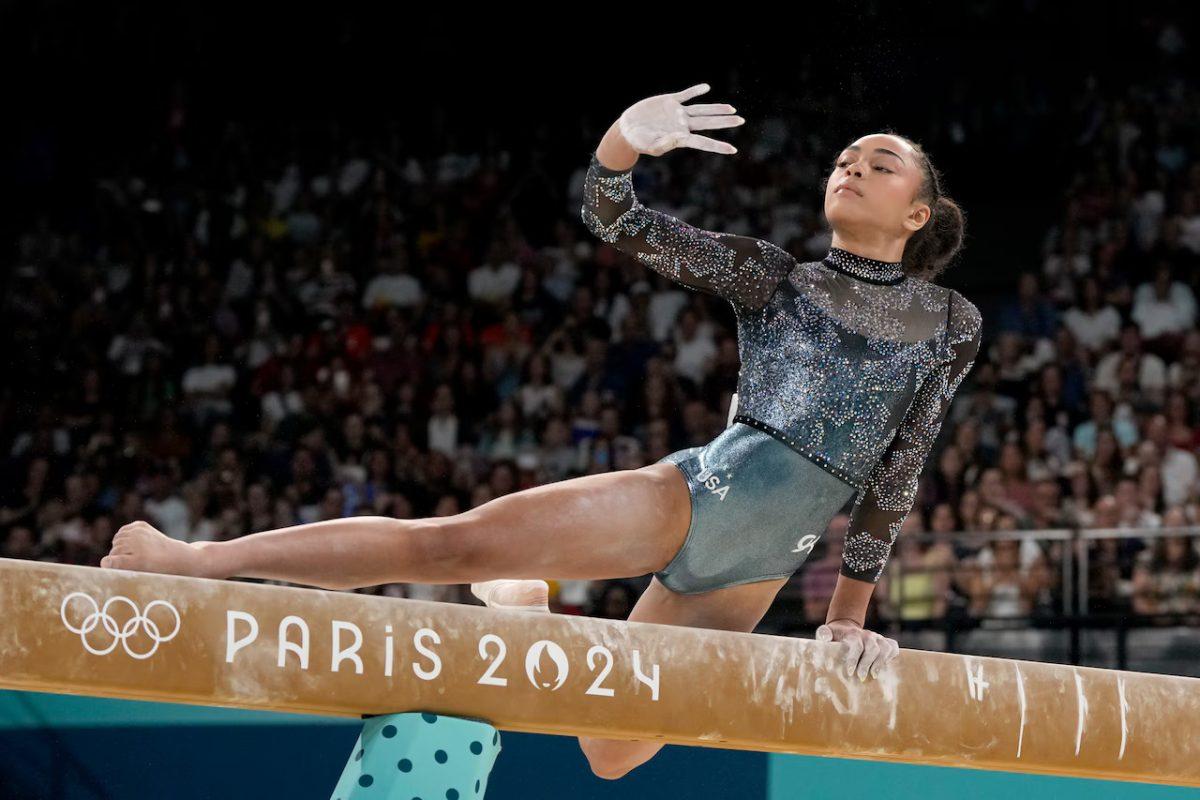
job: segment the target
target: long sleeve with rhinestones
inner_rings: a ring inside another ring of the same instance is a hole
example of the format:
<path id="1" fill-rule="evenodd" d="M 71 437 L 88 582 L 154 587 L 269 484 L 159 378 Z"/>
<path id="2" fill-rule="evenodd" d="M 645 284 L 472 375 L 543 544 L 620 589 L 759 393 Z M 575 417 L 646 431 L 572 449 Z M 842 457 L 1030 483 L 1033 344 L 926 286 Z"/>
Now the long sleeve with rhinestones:
<path id="1" fill-rule="evenodd" d="M 588 229 L 600 239 L 635 257 L 652 269 L 683 285 L 713 294 L 745 309 L 759 309 L 765 304 L 777 286 L 796 264 L 795 259 L 776 245 L 755 238 L 702 230 L 669 215 L 642 205 L 634 193 L 630 170 L 617 171 L 603 167 L 593 152 L 585 180 L 582 218 Z"/>
<path id="2" fill-rule="evenodd" d="M 872 468 L 853 506 L 845 540 L 841 575 L 873 583 L 879 580 L 904 520 L 913 506 L 918 489 L 918 480 L 958 387 L 973 365 L 980 345 L 981 317 L 976 307 L 956 292 L 952 292 L 947 324 L 948 357 L 924 378 L 885 451 Z"/>

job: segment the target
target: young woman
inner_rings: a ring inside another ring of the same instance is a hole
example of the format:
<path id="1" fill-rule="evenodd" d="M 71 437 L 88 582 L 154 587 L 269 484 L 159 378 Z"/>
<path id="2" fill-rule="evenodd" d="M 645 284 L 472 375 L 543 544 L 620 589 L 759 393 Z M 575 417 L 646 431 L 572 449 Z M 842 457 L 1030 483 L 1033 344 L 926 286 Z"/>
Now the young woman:
<path id="1" fill-rule="evenodd" d="M 825 186 L 824 209 L 833 231 L 832 249 L 822 261 L 802 264 L 774 244 L 752 238 L 704 231 L 636 202 L 629 173 L 640 154 L 660 156 L 679 146 L 732 155 L 734 147 L 695 132 L 742 125 L 729 104 L 683 104 L 709 89 L 704 85 L 644 99 L 623 112 L 593 154 L 585 185 L 584 222 L 599 237 L 681 284 L 725 298 L 736 311 L 742 367 L 730 425 L 709 444 L 675 452 L 646 467 L 578 477 L 502 496 L 454 516 L 416 520 L 362 517 L 295 526 L 229 541 L 188 544 L 165 537 L 143 522 L 121 529 L 103 566 L 221 578 L 244 576 L 340 589 L 391 582 L 468 583 L 489 604 L 545 609 L 545 578 L 606 579 L 655 573 L 630 620 L 742 631 L 753 630 L 786 580 L 800 567 L 833 516 L 855 495 L 836 591 L 817 638 L 844 643 L 846 671 L 864 680 L 897 656 L 898 643 L 862 628 L 869 600 L 916 493 L 918 477 L 958 385 L 973 364 L 979 342 L 980 312 L 959 293 L 929 282 L 962 245 L 963 215 L 942 192 L 938 174 L 920 147 L 902 136 L 867 135 L 842 150 Z M 652 757 L 660 742 L 581 739 L 581 745 L 597 775 L 616 778 Z"/>

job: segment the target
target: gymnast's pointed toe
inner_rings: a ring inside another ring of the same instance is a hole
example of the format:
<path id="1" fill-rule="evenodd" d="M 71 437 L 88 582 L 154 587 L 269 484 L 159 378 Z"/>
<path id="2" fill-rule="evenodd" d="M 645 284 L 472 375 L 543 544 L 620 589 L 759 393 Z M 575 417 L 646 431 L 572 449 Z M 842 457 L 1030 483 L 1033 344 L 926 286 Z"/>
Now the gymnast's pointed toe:
<path id="1" fill-rule="evenodd" d="M 102 568 L 183 575 L 197 577 L 203 576 L 200 551 L 191 545 L 167 536 L 145 522 L 139 521 L 122 527 L 114 537 L 110 553 L 102 559 L 100 564 Z"/>

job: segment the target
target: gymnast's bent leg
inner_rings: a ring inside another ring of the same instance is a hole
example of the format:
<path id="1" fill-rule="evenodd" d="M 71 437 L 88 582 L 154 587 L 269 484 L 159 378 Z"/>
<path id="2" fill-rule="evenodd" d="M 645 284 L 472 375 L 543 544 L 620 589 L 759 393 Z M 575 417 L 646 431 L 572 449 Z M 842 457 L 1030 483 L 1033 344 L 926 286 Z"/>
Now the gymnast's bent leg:
<path id="1" fill-rule="evenodd" d="M 693 595 L 678 594 L 667 588 L 655 577 L 637 602 L 629 617 L 630 621 L 645 622 L 741 632 L 753 632 L 787 579 L 774 579 L 743 584 Z M 579 736 L 579 743 L 594 773 L 605 779 L 617 779 L 649 760 L 663 747 L 664 742 L 653 740 L 618 740 Z"/>
<path id="2" fill-rule="evenodd" d="M 637 602 L 629 617 L 630 621 L 655 623 L 744 632 L 752 632 L 772 603 L 777 593 L 787 579 L 759 581 L 692 595 L 679 594 L 668 589 L 655 577 Z M 622 777 L 657 754 L 664 744 L 656 740 L 622 740 L 579 736 L 579 743 L 595 775 L 612 781 Z M 472 585 L 472 592 L 489 606 L 515 610 L 548 612 L 545 602 L 547 584 L 540 580 L 497 580 Z"/>
<path id="3" fill-rule="evenodd" d="M 229 541 L 186 543 L 167 537 L 144 522 L 128 524 L 116 534 L 110 554 L 101 561 L 104 567 L 215 578 L 246 577 L 277 580 L 332 589 L 347 589 L 393 582 L 468 583 L 504 578 L 604 579 L 642 575 L 664 568 L 683 545 L 691 518 L 690 493 L 682 474 L 673 464 L 658 463 L 635 469 L 589 475 L 534 487 L 494 499 L 478 507 L 453 516 L 408 520 L 379 517 L 357 517 L 306 524 L 250 535 Z"/>

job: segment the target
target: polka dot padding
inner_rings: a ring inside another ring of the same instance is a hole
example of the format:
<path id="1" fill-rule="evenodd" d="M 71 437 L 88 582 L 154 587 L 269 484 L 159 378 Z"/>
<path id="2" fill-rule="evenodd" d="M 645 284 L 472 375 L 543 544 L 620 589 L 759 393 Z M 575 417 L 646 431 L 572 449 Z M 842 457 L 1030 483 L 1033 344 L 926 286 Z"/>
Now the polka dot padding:
<path id="1" fill-rule="evenodd" d="M 368 718 L 331 797 L 343 800 L 477 800 L 484 797 L 489 774 L 501 749 L 499 732 L 488 723 L 423 712 L 410 712 Z"/>

